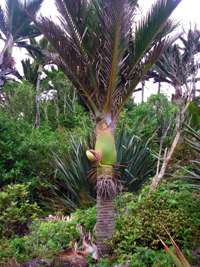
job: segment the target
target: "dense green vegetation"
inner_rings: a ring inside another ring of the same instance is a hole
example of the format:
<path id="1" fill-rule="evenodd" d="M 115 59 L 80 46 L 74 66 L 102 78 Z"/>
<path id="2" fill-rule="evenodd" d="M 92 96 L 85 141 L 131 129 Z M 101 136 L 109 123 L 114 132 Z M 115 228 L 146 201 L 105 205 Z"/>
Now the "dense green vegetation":
<path id="1" fill-rule="evenodd" d="M 156 192 L 151 193 L 148 186 L 144 187 L 139 194 L 128 193 L 120 195 L 116 200 L 116 207 L 118 211 L 116 231 L 111 241 L 113 249 L 112 258 L 108 261 L 106 266 L 110 266 L 117 262 L 130 262 L 131 266 L 172 266 L 171 261 L 164 252 L 159 237 L 168 243 L 169 238 L 164 227 L 172 234 L 191 262 L 195 260 L 192 254 L 193 249 L 200 245 L 200 235 L 199 230 L 200 224 L 199 211 L 200 200 L 195 193 L 189 188 L 187 183 L 180 181 L 171 181 L 167 183 L 163 183 Z M 57 219 L 53 220 L 49 217 L 47 220 L 35 219 L 29 227 L 29 233 L 21 237 L 14 236 L 8 240 L 2 240 L 1 251 L 1 261 L 8 259 L 14 255 L 18 261 L 27 261 L 34 258 L 39 258 L 52 260 L 53 257 L 63 249 L 71 245 L 76 241 L 81 242 L 80 234 L 77 229 L 77 224 L 82 224 L 86 230 L 93 232 L 96 219 L 96 209 L 95 207 L 85 210 L 78 210 L 71 214 L 70 220 L 68 217 L 62 218 L 58 215 Z"/>
<path id="2" fill-rule="evenodd" d="M 20 262 L 28 261 L 34 258 L 46 259 L 50 261 L 63 249 L 73 245 L 76 240 L 81 245 L 81 237 L 76 225 L 81 224 L 88 231 L 94 232 L 96 210 L 94 204 L 95 192 L 92 183 L 88 177 L 89 166 L 84 152 L 88 144 L 80 141 L 91 132 L 86 123 L 84 130 L 79 126 L 84 118 L 89 121 L 87 113 L 80 105 L 77 98 L 74 105 L 79 107 L 76 117 L 80 120 L 72 130 L 71 125 L 59 126 L 55 128 L 51 123 L 51 119 L 47 122 L 43 118 L 40 128 L 34 129 L 32 125 L 33 116 L 28 119 L 24 117 L 16 120 L 10 111 L 1 110 L 0 117 L 1 130 L 0 134 L 1 166 L 0 219 L 1 224 L 0 231 L 1 248 L 0 262 L 5 263 L 14 257 Z M 163 227 L 168 230 L 190 260 L 194 261 L 193 250 L 200 245 L 199 197 L 197 189 L 191 189 L 191 183 L 178 181 L 164 182 L 156 192 L 150 192 L 149 186 L 141 187 L 144 182 L 149 183 L 149 178 L 155 171 L 153 163 L 159 147 L 157 131 L 166 114 L 174 115 L 177 109 L 162 95 L 153 95 L 146 103 L 127 105 L 122 117 L 121 125 L 118 125 L 118 146 L 125 149 L 118 154 L 118 162 L 129 163 L 123 171 L 123 186 L 131 193 L 121 193 L 116 200 L 117 213 L 116 230 L 112 240 L 113 254 L 112 259 L 102 261 L 99 266 L 110 266 L 116 262 L 130 262 L 131 266 L 172 266 L 170 258 L 164 253 L 159 237 L 168 242 L 168 237 Z M 191 153 L 190 157 L 195 157 L 195 153 L 186 143 L 181 146 Z M 172 162 L 174 165 L 186 156 L 177 156 L 177 151 Z M 68 215 L 70 210 L 83 208 L 72 213 L 69 221 L 66 216 L 63 220 L 62 215 Z M 48 218 L 48 214 L 58 214 L 55 221 Z M 186 176 L 186 170 L 180 170 L 176 176 Z M 164 101 L 165 106 L 162 110 L 155 108 Z M 144 140 L 148 141 L 151 150 L 146 150 Z M 71 185 L 76 191 L 76 196 L 69 192 Z M 139 133 L 136 125 L 143 120 Z M 137 131 L 137 137 L 131 134 Z M 132 159 L 135 164 L 130 164 Z M 190 170 L 192 165 L 187 165 Z M 186 135 L 190 134 L 188 129 Z M 135 194 L 131 192 L 138 190 Z M 93 208 L 84 209 L 89 206 Z M 49 106 L 54 104 L 49 102 Z M 194 141 L 198 148 L 198 143 Z M 34 89 L 30 86 L 30 90 Z"/>

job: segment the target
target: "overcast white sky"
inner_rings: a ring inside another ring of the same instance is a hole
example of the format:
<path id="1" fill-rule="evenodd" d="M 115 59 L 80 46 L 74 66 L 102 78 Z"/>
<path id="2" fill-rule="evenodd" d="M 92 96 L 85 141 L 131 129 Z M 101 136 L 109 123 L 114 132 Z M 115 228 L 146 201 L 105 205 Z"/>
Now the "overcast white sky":
<path id="1" fill-rule="evenodd" d="M 182 1 L 174 12 L 173 17 L 184 22 L 184 24 L 187 24 L 191 22 L 199 23 L 200 26 L 200 14 L 199 16 L 200 8 L 200 0 L 182 0 Z M 45 0 L 43 8 L 43 11 L 46 13 L 52 14 L 53 13 L 54 5 L 54 0 Z M 153 0 L 139 0 L 139 2 L 144 12 L 147 11 L 155 1 Z"/>
<path id="2" fill-rule="evenodd" d="M 172 15 L 173 18 L 181 22 L 184 28 L 188 28 L 190 24 L 192 25 L 197 24 L 200 28 L 200 0 L 182 0 L 182 1 Z M 46 15 L 52 15 L 52 16 L 56 13 L 55 10 L 54 0 L 45 0 L 43 4 L 43 6 L 41 12 Z M 155 1 L 156 0 L 139 0 L 140 5 L 142 14 L 145 14 L 146 12 Z M 18 69 L 21 69 L 20 65 L 21 59 L 25 57 L 25 52 L 22 50 L 15 50 L 15 58 Z M 146 90 L 145 97 L 146 98 L 153 92 L 153 88 L 152 90 L 148 89 L 150 90 Z M 140 97 L 140 93 L 138 93 L 136 98 L 139 99 Z M 165 88 L 164 91 L 167 92 L 167 88 Z M 0 1 L 4 1 L 5 0 L 0 0 Z"/>

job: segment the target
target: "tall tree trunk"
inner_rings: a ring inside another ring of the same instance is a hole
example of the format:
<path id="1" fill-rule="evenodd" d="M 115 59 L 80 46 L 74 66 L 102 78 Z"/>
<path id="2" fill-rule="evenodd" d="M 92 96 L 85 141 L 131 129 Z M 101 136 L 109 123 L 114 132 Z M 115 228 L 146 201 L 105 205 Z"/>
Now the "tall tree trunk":
<path id="1" fill-rule="evenodd" d="M 157 93 L 160 94 L 161 92 L 161 82 L 158 82 L 158 89 Z"/>
<path id="2" fill-rule="evenodd" d="M 35 121 L 34 126 L 35 128 L 39 128 L 40 126 L 40 89 L 41 79 L 42 69 L 42 65 L 39 65 L 38 70 L 38 74 L 36 86 L 36 96 L 35 100 L 36 108 Z"/>
<path id="3" fill-rule="evenodd" d="M 192 76 L 192 99 L 194 100 L 196 97 L 196 79 L 195 81 L 196 76 L 194 73 Z"/>
<path id="4" fill-rule="evenodd" d="M 142 86 L 141 95 L 142 93 L 141 98 L 142 96 L 141 101 L 143 104 L 144 100 L 144 93 L 145 81 L 142 81 Z"/>
<path id="5" fill-rule="evenodd" d="M 176 148 L 181 138 L 182 128 L 184 122 L 186 117 L 186 113 L 191 100 L 190 101 L 190 97 L 189 97 L 185 99 L 184 98 L 180 99 L 177 96 L 176 100 L 176 103 L 178 103 L 178 107 L 179 109 L 178 113 L 176 117 L 176 122 L 175 133 L 176 133 L 170 147 L 169 148 L 165 148 L 164 154 L 162 156 L 162 146 L 161 144 L 159 155 L 156 174 L 152 179 L 151 188 L 152 191 L 155 191 L 158 186 L 165 175 L 168 166 L 174 154 Z M 188 96 L 190 96 L 190 92 L 189 91 Z M 161 165 L 161 161 L 162 159 L 162 163 Z"/>
<path id="6" fill-rule="evenodd" d="M 4 59 L 4 57 L 6 53 L 7 52 L 11 54 L 12 52 L 13 42 L 13 38 L 11 34 L 6 41 L 2 50 L 0 54 L 0 67 L 3 63 Z"/>
<path id="7" fill-rule="evenodd" d="M 95 150 L 93 152 L 97 161 L 97 214 L 96 233 L 98 253 L 101 257 L 109 253 L 110 249 L 107 242 L 112 237 L 114 230 L 115 226 L 114 217 L 115 212 L 114 207 L 113 200 L 117 192 L 117 184 L 115 178 L 113 166 L 116 164 L 116 151 L 114 135 L 114 127 L 110 126 L 104 120 L 96 124 L 96 141 Z"/>
<path id="8" fill-rule="evenodd" d="M 59 116 L 60 112 L 58 100 L 58 96 L 56 95 L 53 101 L 54 101 L 55 109 L 56 113 L 55 111 L 56 115 L 57 126 L 59 126 L 60 122 L 59 124 Z"/>

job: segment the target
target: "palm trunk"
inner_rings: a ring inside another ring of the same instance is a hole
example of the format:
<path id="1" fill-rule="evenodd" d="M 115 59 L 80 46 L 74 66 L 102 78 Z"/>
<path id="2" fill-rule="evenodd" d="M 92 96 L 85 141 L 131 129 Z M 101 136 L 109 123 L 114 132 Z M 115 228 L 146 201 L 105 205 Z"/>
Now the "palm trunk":
<path id="1" fill-rule="evenodd" d="M 117 192 L 117 188 L 114 175 L 114 171 L 113 167 L 116 162 L 116 150 L 114 136 L 114 127 L 109 126 L 105 121 L 102 121 L 96 125 L 96 139 L 95 152 L 98 158 L 97 177 L 97 217 L 96 230 L 97 246 L 99 255 L 103 256 L 109 253 L 110 250 L 107 242 L 112 236 L 115 228 L 114 217 L 115 212 L 114 207 L 113 200 Z"/>
<path id="2" fill-rule="evenodd" d="M 109 253 L 110 251 L 109 245 L 105 243 L 110 239 L 111 239 L 114 231 L 115 226 L 114 217 L 115 211 L 113 201 L 114 200 L 110 199 L 106 200 L 101 197 L 97 197 L 97 214 L 96 233 L 97 243 L 98 253 L 101 257 Z"/>
<path id="3" fill-rule="evenodd" d="M 2 50 L 0 54 L 0 67 L 3 63 L 5 54 L 7 52 L 11 54 L 12 52 L 13 42 L 13 38 L 11 34 L 6 41 Z"/>
<path id="4" fill-rule="evenodd" d="M 161 82 L 158 82 L 158 89 L 157 94 L 160 94 L 161 92 Z"/>
<path id="5" fill-rule="evenodd" d="M 35 99 L 36 109 L 35 119 L 34 128 L 39 128 L 40 126 L 40 91 L 41 77 L 42 71 L 42 67 L 41 64 L 38 68 L 38 74 L 36 88 L 36 95 Z"/>
<path id="6" fill-rule="evenodd" d="M 144 91 L 145 83 L 146 82 L 142 81 L 142 85 L 141 96 L 141 101 L 143 104 L 144 100 Z"/>

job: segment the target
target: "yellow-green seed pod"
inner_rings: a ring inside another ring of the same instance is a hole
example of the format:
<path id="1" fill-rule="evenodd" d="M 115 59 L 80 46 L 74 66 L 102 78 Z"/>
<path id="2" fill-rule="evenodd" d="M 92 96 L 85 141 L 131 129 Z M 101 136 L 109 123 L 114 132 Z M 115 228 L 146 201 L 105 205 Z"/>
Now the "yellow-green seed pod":
<path id="1" fill-rule="evenodd" d="M 87 150 L 86 153 L 87 158 L 91 161 L 96 161 L 96 158 L 93 153 L 89 150 Z"/>
<path id="2" fill-rule="evenodd" d="M 100 161 L 101 159 L 101 154 L 96 151 L 92 149 L 88 150 L 87 149 L 86 154 L 87 158 L 91 161 Z"/>

